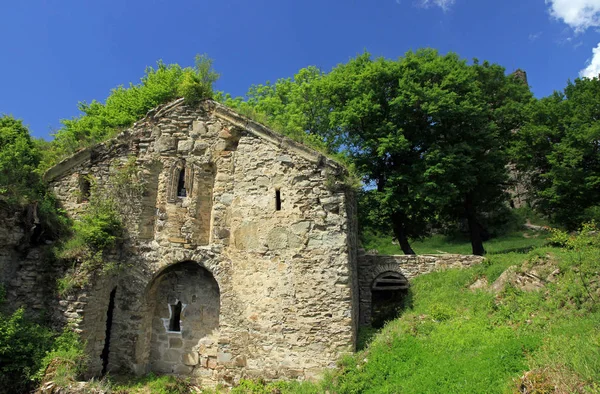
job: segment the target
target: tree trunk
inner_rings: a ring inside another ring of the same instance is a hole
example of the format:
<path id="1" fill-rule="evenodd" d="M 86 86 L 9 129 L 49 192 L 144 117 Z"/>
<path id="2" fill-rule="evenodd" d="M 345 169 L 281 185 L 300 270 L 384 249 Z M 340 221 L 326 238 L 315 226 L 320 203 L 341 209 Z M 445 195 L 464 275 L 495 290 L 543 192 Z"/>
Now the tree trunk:
<path id="1" fill-rule="evenodd" d="M 477 255 L 482 256 L 486 253 L 483 245 L 482 234 L 483 227 L 482 226 L 477 219 L 475 207 L 473 203 L 471 195 L 467 195 L 465 199 L 465 214 L 467 219 L 472 247 L 472 251 L 473 255 Z"/>
<path id="2" fill-rule="evenodd" d="M 393 214 L 393 228 L 394 234 L 399 243 L 402 250 L 405 255 L 414 255 L 416 254 L 411 247 L 407 237 L 404 225 L 401 214 Z"/>

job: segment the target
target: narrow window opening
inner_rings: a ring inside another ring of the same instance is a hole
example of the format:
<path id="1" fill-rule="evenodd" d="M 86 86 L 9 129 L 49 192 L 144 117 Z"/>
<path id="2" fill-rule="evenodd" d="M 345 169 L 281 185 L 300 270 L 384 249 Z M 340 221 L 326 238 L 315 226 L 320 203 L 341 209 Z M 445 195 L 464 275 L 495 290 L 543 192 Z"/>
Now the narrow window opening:
<path id="1" fill-rule="evenodd" d="M 89 200 L 91 189 L 91 184 L 89 180 L 85 177 L 81 177 L 80 182 L 80 202 L 84 202 Z"/>
<path id="2" fill-rule="evenodd" d="M 185 168 L 182 168 L 179 174 L 177 190 L 177 196 L 180 197 L 186 197 L 187 195 L 187 191 L 185 185 Z"/>
<path id="3" fill-rule="evenodd" d="M 281 194 L 280 189 L 276 189 L 276 195 L 275 193 L 276 203 L 276 210 L 279 211 L 281 210 Z"/>
<path id="4" fill-rule="evenodd" d="M 102 373 L 103 377 L 106 374 L 109 360 L 109 355 L 111 334 L 113 318 L 115 304 L 116 286 L 110 294 L 109 304 L 108 306 L 106 323 L 105 336 L 105 341 L 103 350 L 101 354 L 102 364 Z"/>
<path id="5" fill-rule="evenodd" d="M 178 301 L 176 305 L 171 305 L 171 317 L 169 325 L 169 331 L 180 332 L 181 330 L 180 322 L 182 309 L 182 305 L 181 301 Z"/>

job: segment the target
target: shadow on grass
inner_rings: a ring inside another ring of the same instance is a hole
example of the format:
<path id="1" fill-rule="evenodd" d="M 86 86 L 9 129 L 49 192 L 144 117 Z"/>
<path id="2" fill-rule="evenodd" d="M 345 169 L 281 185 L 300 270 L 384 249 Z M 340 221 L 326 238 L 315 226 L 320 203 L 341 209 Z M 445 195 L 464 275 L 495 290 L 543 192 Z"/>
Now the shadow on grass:
<path id="1" fill-rule="evenodd" d="M 539 246 L 526 246 L 528 247 L 512 248 L 495 251 L 493 251 L 486 253 L 489 255 L 495 255 L 513 253 L 526 254 L 537 248 Z"/>

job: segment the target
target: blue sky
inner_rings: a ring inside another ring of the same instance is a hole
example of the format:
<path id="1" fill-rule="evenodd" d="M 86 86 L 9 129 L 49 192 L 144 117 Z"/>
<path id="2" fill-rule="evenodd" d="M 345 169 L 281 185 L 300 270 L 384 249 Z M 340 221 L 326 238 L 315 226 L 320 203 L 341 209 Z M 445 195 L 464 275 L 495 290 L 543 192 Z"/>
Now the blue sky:
<path id="1" fill-rule="evenodd" d="M 50 138 L 50 130 L 60 128 L 60 119 L 77 116 L 77 101 L 105 100 L 112 87 L 139 81 L 146 66 L 155 65 L 157 60 L 191 66 L 196 53 L 205 53 L 215 60 L 215 67 L 222 76 L 215 88 L 237 95 L 243 95 L 250 85 L 293 75 L 300 68 L 313 64 L 327 70 L 366 50 L 377 56 L 396 58 L 413 49 L 432 47 L 444 52 L 453 51 L 467 59 L 477 58 L 502 64 L 509 72 L 519 68 L 526 69 L 535 96 L 542 97 L 565 87 L 567 79 L 600 73 L 600 0 L 306 0 L 302 2 L 279 0 L 170 0 L 105 0 L 101 1 L 73 0 L 21 0 L 0 3 L 0 39 L 2 43 L 0 67 L 0 112 L 23 119 L 36 137 Z"/>

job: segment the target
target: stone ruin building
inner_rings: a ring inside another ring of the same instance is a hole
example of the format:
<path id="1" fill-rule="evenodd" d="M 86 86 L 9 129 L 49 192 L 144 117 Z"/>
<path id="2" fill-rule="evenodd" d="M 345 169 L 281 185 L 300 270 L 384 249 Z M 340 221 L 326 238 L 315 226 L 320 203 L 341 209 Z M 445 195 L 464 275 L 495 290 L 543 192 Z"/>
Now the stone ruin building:
<path id="1" fill-rule="evenodd" d="M 438 268 L 468 266 L 482 260 L 474 256 L 391 256 L 369 255 L 357 249 L 356 205 L 352 191 L 340 186 L 346 173 L 343 167 L 320 153 L 280 135 L 210 100 L 191 107 L 180 99 L 157 108 L 130 128 L 111 140 L 79 152 L 50 169 L 45 177 L 68 213 L 75 217 L 85 208 L 92 178 L 97 185 L 109 187 L 114 169 L 133 158 L 146 185 L 143 197 L 127 202 L 134 213 L 126 223 L 129 236 L 120 253 L 111 257 L 122 265 L 116 274 L 94 275 L 85 288 L 59 301 L 58 314 L 76 323 L 90 355 L 89 377 L 107 372 L 166 373 L 188 375 L 204 382 L 233 384 L 243 378 L 288 379 L 312 379 L 334 365 L 341 355 L 354 351 L 358 326 L 372 322 L 381 305 L 396 304 L 406 291 L 409 278 Z M 0 245 L 0 261 L 5 267 L 0 279 L 8 284 L 8 296 L 39 308 L 52 307 L 51 298 L 37 291 L 41 280 L 39 254 L 30 251 L 23 259 L 9 253 L 6 245 Z M 38 297 L 37 301 L 22 300 L 27 290 Z M 6 268 L 11 258 L 13 270 Z"/>

